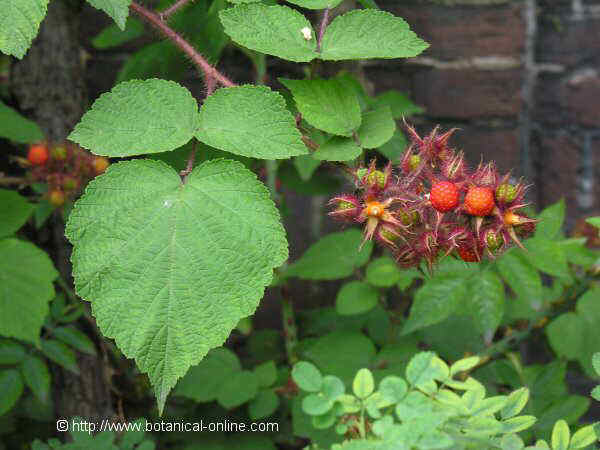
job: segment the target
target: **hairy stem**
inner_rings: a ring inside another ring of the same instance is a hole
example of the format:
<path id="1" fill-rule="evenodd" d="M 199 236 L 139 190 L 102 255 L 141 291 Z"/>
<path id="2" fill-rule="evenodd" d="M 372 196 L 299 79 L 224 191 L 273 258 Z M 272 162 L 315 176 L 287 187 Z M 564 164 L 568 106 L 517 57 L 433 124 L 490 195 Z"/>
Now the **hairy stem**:
<path id="1" fill-rule="evenodd" d="M 168 39 L 189 57 L 193 63 L 199 68 L 204 75 L 207 86 L 211 86 L 215 81 L 226 87 L 232 87 L 237 85 L 208 63 L 206 59 L 186 40 L 164 22 L 157 14 L 134 2 L 132 2 L 129 8 L 153 27 L 163 34 Z"/>
<path id="2" fill-rule="evenodd" d="M 289 296 L 288 288 L 285 284 L 281 289 L 282 297 L 282 308 L 283 330 L 287 358 L 290 365 L 293 365 L 299 360 L 295 352 L 295 348 L 298 342 L 297 339 L 298 334 L 293 307 L 291 300 Z"/>
<path id="3" fill-rule="evenodd" d="M 194 165 L 196 154 L 197 141 L 194 138 L 192 145 L 192 149 L 189 154 L 186 166 L 186 168 L 180 172 L 180 175 L 183 181 L 192 171 L 194 166 Z"/>
<path id="4" fill-rule="evenodd" d="M 172 15 L 185 6 L 189 3 L 193 1 L 194 0 L 177 0 L 176 2 L 164 10 L 159 13 L 160 18 L 164 21 L 166 20 Z"/>
<path id="5" fill-rule="evenodd" d="M 318 38 L 317 43 L 317 52 L 321 52 L 321 46 L 323 37 L 329 20 L 329 17 L 330 9 L 328 8 L 323 11 L 323 14 L 320 26 Z"/>

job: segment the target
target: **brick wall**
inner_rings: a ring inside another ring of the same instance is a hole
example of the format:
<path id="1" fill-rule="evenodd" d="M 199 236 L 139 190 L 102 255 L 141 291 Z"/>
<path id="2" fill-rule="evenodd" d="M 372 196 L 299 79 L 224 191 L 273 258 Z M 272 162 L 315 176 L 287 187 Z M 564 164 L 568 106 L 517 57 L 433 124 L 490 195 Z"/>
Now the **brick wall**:
<path id="1" fill-rule="evenodd" d="M 530 200 L 541 206 L 556 202 L 562 195 L 567 199 L 570 216 L 567 223 L 571 226 L 578 216 L 600 213 L 600 0 L 381 0 L 377 3 L 383 8 L 406 19 L 414 30 L 432 45 L 419 57 L 400 62 L 392 61 L 366 62 L 365 71 L 378 91 L 394 88 L 409 90 L 413 99 L 427 110 L 426 116 L 418 119 L 418 127 L 425 131 L 440 122 L 443 126 L 462 128 L 453 141 L 456 146 L 464 149 L 473 165 L 482 157 L 496 160 L 501 169 L 515 168 L 514 173 L 535 184 Z"/>

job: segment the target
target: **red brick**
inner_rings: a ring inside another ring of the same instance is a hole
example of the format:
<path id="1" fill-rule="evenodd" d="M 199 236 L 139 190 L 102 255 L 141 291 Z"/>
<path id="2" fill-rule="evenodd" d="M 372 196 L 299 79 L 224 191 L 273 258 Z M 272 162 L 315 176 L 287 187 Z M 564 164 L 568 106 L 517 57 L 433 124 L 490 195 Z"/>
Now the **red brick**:
<path id="1" fill-rule="evenodd" d="M 413 5 L 406 5 L 405 1 L 387 0 L 378 3 L 381 7 L 406 20 L 417 34 L 432 45 L 423 55 L 444 59 L 455 59 L 494 55 L 519 57 L 524 46 L 525 38 L 525 30 L 522 11 L 522 4 L 497 5 L 493 7 L 463 6 L 424 5 L 420 3 Z"/>
<path id="2" fill-rule="evenodd" d="M 587 18 L 583 20 L 571 20 L 572 12 L 570 8 L 561 15 L 550 13 L 542 19 L 537 47 L 538 51 L 538 62 L 545 63 L 563 64 L 570 67 L 575 66 L 596 57 L 600 52 L 600 19 Z"/>
<path id="3" fill-rule="evenodd" d="M 518 115 L 521 107 L 521 72 L 517 70 L 487 71 L 469 70 L 447 70 L 433 69 L 417 73 L 414 79 L 414 96 L 416 103 L 425 106 L 428 115 L 435 117 L 466 119 L 485 117 L 514 117 Z"/>
<path id="4" fill-rule="evenodd" d="M 580 75 L 576 75 L 569 80 L 563 87 L 561 96 L 563 105 L 570 114 L 572 120 L 582 125 L 592 127 L 600 127 L 600 76 L 597 72 L 591 71 Z"/>

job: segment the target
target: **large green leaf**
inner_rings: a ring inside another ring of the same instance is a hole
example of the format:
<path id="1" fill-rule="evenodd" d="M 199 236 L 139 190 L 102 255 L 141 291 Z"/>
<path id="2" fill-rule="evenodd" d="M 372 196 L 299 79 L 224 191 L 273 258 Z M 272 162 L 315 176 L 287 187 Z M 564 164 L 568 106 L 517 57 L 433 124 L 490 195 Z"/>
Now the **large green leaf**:
<path id="1" fill-rule="evenodd" d="M 288 257 L 286 237 L 278 213 L 264 185 L 240 163 L 228 160 L 211 160 L 196 167 L 183 184 L 178 174 L 169 166 L 159 161 L 135 160 L 111 165 L 106 173 L 92 181 L 70 215 L 65 234 L 74 245 L 72 257 L 76 290 L 81 297 L 92 302 L 92 311 L 102 332 L 114 340 L 126 356 L 135 358 L 140 370 L 148 373 L 158 398 L 159 409 L 162 411 L 168 392 L 192 365 L 198 364 L 210 349 L 221 345 L 240 319 L 253 313 L 273 275 L 273 268 L 282 264 Z"/>
<path id="2" fill-rule="evenodd" d="M 361 125 L 357 132 L 359 141 L 361 146 L 368 149 L 380 147 L 391 139 L 396 129 L 396 125 L 393 119 L 389 106 L 382 106 L 382 107 L 366 113 L 363 116 Z"/>
<path id="3" fill-rule="evenodd" d="M 38 125 L 34 122 L 29 120 L 22 116 L 16 111 L 0 101 L 0 137 L 6 138 L 12 141 L 20 143 L 31 143 L 42 140 L 44 137 L 42 132 Z"/>
<path id="4" fill-rule="evenodd" d="M 303 118 L 310 124 L 319 129 L 334 134 L 344 136 L 350 136 L 361 125 L 361 109 L 355 92 L 348 84 L 336 79 L 323 80 L 325 79 L 296 80 L 281 78 L 279 80 L 292 92 L 296 105 Z"/>
<path id="5" fill-rule="evenodd" d="M 20 373 L 16 370 L 12 369 L 0 370 L 0 391 L 2 394 L 0 397 L 0 416 L 1 416 L 12 408 L 20 397 L 24 388 Z"/>
<path id="6" fill-rule="evenodd" d="M 564 199 L 544 209 L 538 216 L 539 222 L 536 228 L 535 237 L 539 237 L 543 239 L 551 239 L 555 238 L 562 227 L 565 218 L 566 206 Z"/>
<path id="7" fill-rule="evenodd" d="M 330 280 L 344 278 L 351 275 L 355 269 L 365 264 L 369 259 L 373 246 L 372 242 L 365 243 L 364 247 L 359 251 L 362 235 L 356 228 L 342 232 L 331 233 L 322 238 L 308 249 L 298 261 L 288 267 L 286 274 L 306 279 L 319 280 Z"/>
<path id="8" fill-rule="evenodd" d="M 355 159 L 362 153 L 362 149 L 357 145 L 353 138 L 347 138 L 338 136 L 334 136 L 323 144 L 311 155 L 313 159 L 319 160 L 338 161 L 347 161 Z"/>
<path id="9" fill-rule="evenodd" d="M 410 311 L 409 317 L 404 326 L 402 333 L 407 334 L 424 327 L 440 322 L 445 319 L 458 307 L 459 301 L 463 300 L 466 296 L 467 288 L 464 277 L 448 275 L 442 275 L 431 279 L 422 286 L 416 293 L 414 301 Z"/>
<path id="10" fill-rule="evenodd" d="M 263 4 L 256 3 L 238 5 L 223 11 L 219 14 L 226 33 L 237 43 L 247 48 L 295 62 L 308 62 L 316 57 L 316 36 L 309 21 L 299 12 L 288 7 L 279 5 L 269 6 Z M 310 39 L 305 39 L 303 29 L 308 29 L 311 35 Z"/>
<path id="11" fill-rule="evenodd" d="M 478 276 L 472 277 L 469 281 L 469 292 L 465 299 L 466 305 L 466 311 L 473 319 L 478 330 L 486 336 L 486 338 L 491 338 L 496 329 L 499 325 L 504 314 L 505 306 L 505 297 L 504 286 L 501 280 L 495 273 L 488 270 L 483 272 Z"/>
<path id="12" fill-rule="evenodd" d="M 131 3 L 131 0 L 86 0 L 94 7 L 103 11 L 111 17 L 117 24 L 123 31 L 125 28 L 127 17 L 129 13 L 129 7 Z"/>
<path id="13" fill-rule="evenodd" d="M 14 233 L 21 228 L 33 212 L 35 208 L 25 198 L 21 196 L 15 191 L 3 189 L 0 189 L 0 217 L 2 218 L 0 222 L 0 238 L 10 235 Z"/>
<path id="14" fill-rule="evenodd" d="M 528 263 L 522 255 L 519 249 L 513 248 L 505 253 L 496 261 L 496 265 L 502 277 L 508 284 L 520 300 L 528 302 L 531 305 L 541 305 L 542 297 L 542 285 L 540 275 L 536 269 Z"/>
<path id="15" fill-rule="evenodd" d="M 568 359 L 573 359 L 580 355 L 582 349 L 585 344 L 583 331 L 585 324 L 582 319 L 578 314 L 572 312 L 568 312 L 559 316 L 551 322 L 544 328 L 549 341 L 550 345 L 559 357 L 565 357 Z"/>
<path id="16" fill-rule="evenodd" d="M 340 4 L 344 0 L 288 0 L 288 2 L 308 9 L 319 10 L 328 8 L 330 9 L 334 8 Z"/>
<path id="17" fill-rule="evenodd" d="M 197 104 L 188 90 L 174 82 L 156 79 L 134 80 L 121 83 L 114 87 L 111 91 L 100 96 L 76 126 L 68 138 L 97 154 L 115 157 L 154 153 L 172 150 L 186 143 L 193 137 L 198 125 Z"/>
<path id="18" fill-rule="evenodd" d="M 45 318 L 49 311 L 48 303 L 54 296 L 54 290 L 52 282 L 58 275 L 49 257 L 41 250 L 32 244 L 12 238 L 0 240 L 0 296 L 0 335 L 17 338 L 38 344 L 40 331 Z"/>
<path id="19" fill-rule="evenodd" d="M 535 267 L 539 270 L 558 277 L 570 277 L 564 246 L 559 242 L 540 237 L 536 237 L 527 240 L 524 244 L 528 251 L 523 253 L 526 259 Z"/>
<path id="20" fill-rule="evenodd" d="M 246 86 L 223 88 L 218 90 L 206 99 L 200 111 L 199 127 L 196 136 L 199 140 L 213 147 L 243 156 L 267 159 L 281 159 L 308 153 L 308 150 L 301 140 L 301 135 L 295 125 L 295 120 L 285 106 L 285 101 L 281 95 L 264 86 Z"/>
<path id="21" fill-rule="evenodd" d="M 0 0 L 0 51 L 9 55 L 12 55 L 20 59 L 24 56 L 38 32 L 39 26 L 44 17 L 45 17 L 49 0 Z"/>
<path id="22" fill-rule="evenodd" d="M 343 15 L 336 17 L 328 27 L 323 37 L 321 58 L 327 60 L 359 59 L 374 58 L 403 58 L 416 56 L 430 46 L 411 31 L 408 24 L 401 18 L 380 10 L 370 9 L 362 10 L 353 10 Z"/>

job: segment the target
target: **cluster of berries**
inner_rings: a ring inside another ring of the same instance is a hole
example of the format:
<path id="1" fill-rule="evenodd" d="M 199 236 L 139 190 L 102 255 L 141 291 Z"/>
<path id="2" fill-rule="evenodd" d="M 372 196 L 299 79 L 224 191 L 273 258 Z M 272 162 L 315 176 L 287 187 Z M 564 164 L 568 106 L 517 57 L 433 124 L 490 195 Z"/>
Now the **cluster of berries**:
<path id="1" fill-rule="evenodd" d="M 369 166 L 350 170 L 356 186 L 356 193 L 339 195 L 331 199 L 329 203 L 334 209 L 329 214 L 340 221 L 364 223 L 364 241 L 374 239 L 391 250 L 402 267 L 418 266 L 425 259 L 430 270 L 439 256 L 455 253 L 466 262 L 479 262 L 484 255 L 493 258 L 513 243 L 523 247 L 519 239 L 532 235 L 537 222 L 518 211 L 525 206 L 524 195 L 527 187 L 521 181 L 511 185 L 509 173 L 501 177 L 493 162 L 480 164 L 475 170 L 469 170 L 463 152 L 457 152 L 448 146 L 448 141 L 455 129 L 439 135 L 437 126 L 428 136 L 421 138 L 413 128 L 407 125 L 411 142 L 399 166 L 395 171 L 390 163 L 382 170 L 377 169 L 373 160 Z"/>
<path id="2" fill-rule="evenodd" d="M 73 200 L 82 187 L 92 178 L 104 172 L 110 163 L 107 158 L 93 155 L 76 145 L 69 143 L 51 144 L 44 142 L 31 145 L 28 150 L 27 159 L 19 158 L 20 165 L 31 169 L 28 173 L 28 177 L 31 182 L 42 182 L 48 185 L 47 199 L 54 207 L 61 207 L 67 199 Z"/>

